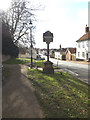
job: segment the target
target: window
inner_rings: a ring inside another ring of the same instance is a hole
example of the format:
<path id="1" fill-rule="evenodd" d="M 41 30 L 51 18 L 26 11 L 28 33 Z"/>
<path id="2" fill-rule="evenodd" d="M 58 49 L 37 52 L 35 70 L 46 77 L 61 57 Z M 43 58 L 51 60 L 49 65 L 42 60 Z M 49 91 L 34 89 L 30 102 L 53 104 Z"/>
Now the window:
<path id="1" fill-rule="evenodd" d="M 88 52 L 86 55 L 86 59 L 88 60 Z"/>
<path id="2" fill-rule="evenodd" d="M 82 57 L 86 58 L 85 57 L 85 53 L 83 52 L 82 52 Z"/>
<path id="3" fill-rule="evenodd" d="M 78 52 L 78 57 L 80 57 L 80 52 Z"/>

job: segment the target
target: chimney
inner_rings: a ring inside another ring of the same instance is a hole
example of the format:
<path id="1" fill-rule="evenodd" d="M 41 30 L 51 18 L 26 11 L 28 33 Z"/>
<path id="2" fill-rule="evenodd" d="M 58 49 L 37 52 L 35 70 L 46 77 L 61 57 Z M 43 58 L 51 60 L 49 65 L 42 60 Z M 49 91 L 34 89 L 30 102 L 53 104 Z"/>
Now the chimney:
<path id="1" fill-rule="evenodd" d="M 61 48 L 61 43 L 60 45 L 60 50 Z"/>
<path id="2" fill-rule="evenodd" d="M 89 32 L 89 26 L 88 28 L 86 24 L 85 31 L 86 33 Z"/>

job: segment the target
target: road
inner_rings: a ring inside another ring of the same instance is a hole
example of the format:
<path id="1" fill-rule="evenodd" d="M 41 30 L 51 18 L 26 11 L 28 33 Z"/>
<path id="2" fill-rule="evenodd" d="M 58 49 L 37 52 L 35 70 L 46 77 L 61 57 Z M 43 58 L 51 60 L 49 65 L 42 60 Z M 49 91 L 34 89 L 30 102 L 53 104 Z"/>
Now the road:
<path id="1" fill-rule="evenodd" d="M 90 86 L 90 77 L 89 73 L 90 65 L 86 64 L 76 63 L 67 61 L 63 61 L 51 58 L 48 59 L 52 62 L 53 62 L 53 63 L 56 67 L 57 65 L 59 69 L 60 68 L 72 75 L 78 78 L 84 82 L 89 84 Z M 45 58 L 46 59 L 47 59 L 46 55 Z"/>

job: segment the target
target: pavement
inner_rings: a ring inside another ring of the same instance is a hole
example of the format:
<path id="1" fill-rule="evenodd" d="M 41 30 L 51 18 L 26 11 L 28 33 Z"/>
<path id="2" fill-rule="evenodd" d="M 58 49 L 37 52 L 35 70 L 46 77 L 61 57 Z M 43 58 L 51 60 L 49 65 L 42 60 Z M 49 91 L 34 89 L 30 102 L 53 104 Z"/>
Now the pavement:
<path id="1" fill-rule="evenodd" d="M 69 62 L 82 64 L 86 64 L 90 65 L 90 62 L 86 61 L 67 61 Z"/>
<path id="2" fill-rule="evenodd" d="M 55 59 L 56 60 L 69 62 L 74 63 L 82 64 L 86 64 L 90 65 L 90 61 L 78 61 L 66 60 L 62 60 L 54 58 L 50 58 L 53 59 Z"/>
<path id="3" fill-rule="evenodd" d="M 10 78 L 6 80 L 3 86 L 2 87 L 2 117 L 5 118 L 43 118 L 44 116 L 41 108 L 38 101 L 37 100 L 34 94 L 35 89 L 33 87 L 31 83 L 27 78 L 27 66 L 23 65 L 10 65 L 7 67 L 9 67 L 11 74 Z"/>

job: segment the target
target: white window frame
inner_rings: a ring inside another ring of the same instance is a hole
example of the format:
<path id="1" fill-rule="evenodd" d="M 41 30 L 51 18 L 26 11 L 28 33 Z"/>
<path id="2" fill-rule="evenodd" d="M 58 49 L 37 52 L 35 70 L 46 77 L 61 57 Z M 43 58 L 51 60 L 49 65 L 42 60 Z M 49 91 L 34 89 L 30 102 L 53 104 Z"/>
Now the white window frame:
<path id="1" fill-rule="evenodd" d="M 78 52 L 78 57 L 80 57 L 80 52 Z"/>

